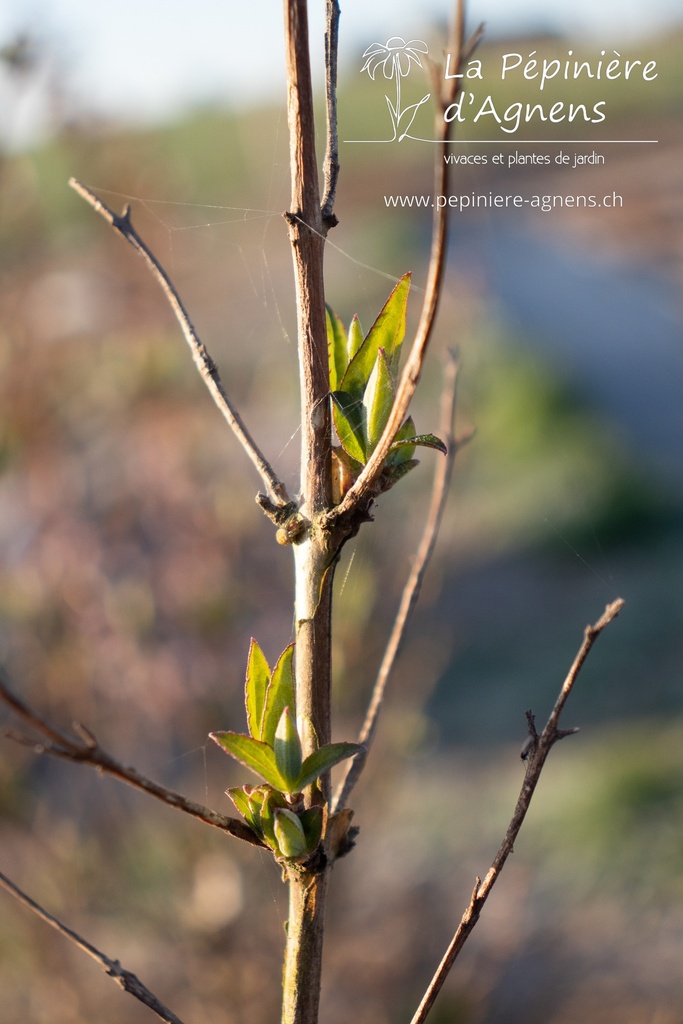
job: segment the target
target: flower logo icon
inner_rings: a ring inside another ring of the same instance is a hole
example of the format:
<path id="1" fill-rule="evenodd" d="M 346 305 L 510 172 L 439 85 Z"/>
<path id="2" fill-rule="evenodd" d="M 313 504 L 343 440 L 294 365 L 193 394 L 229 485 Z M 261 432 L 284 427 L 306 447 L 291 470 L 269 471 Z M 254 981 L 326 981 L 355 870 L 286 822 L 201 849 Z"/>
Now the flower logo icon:
<path id="1" fill-rule="evenodd" d="M 413 65 L 423 68 L 420 55 L 426 56 L 428 52 L 427 44 L 423 40 L 415 39 L 406 42 L 401 36 L 392 36 L 385 44 L 373 43 L 362 53 L 365 60 L 361 72 L 367 71 L 373 81 L 381 68 L 385 80 L 396 80 L 396 97 L 393 103 L 389 96 L 385 96 L 391 117 L 393 132 L 392 139 L 386 141 L 402 140 L 407 137 L 418 110 L 430 97 L 429 92 L 418 102 L 402 108 L 401 91 L 401 83 L 403 78 L 407 77 Z"/>

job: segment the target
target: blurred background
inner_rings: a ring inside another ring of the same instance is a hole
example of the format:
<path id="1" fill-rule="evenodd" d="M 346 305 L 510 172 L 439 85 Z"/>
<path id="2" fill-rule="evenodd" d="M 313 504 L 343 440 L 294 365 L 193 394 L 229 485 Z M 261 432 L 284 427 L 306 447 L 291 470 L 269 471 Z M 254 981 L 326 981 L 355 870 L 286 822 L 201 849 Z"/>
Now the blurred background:
<path id="1" fill-rule="evenodd" d="M 453 192 L 622 195 L 623 208 L 457 212 L 441 318 L 414 418 L 420 431 L 437 430 L 442 352 L 460 346 L 459 429 L 476 428 L 475 440 L 460 453 L 441 537 L 391 689 L 373 759 L 353 797 L 359 845 L 333 872 L 322 1020 L 381 1024 L 409 1019 L 468 901 L 475 875 L 485 873 L 507 826 L 521 782 L 526 708 L 547 715 L 588 622 L 618 595 L 627 607 L 594 648 L 565 716 L 582 731 L 553 752 L 514 856 L 433 1013 L 434 1024 L 564 1024 L 569 1021 L 670 1024 L 681 1021 L 683 930 L 682 470 L 683 36 L 678 4 L 561 4 L 471 5 L 470 22 L 488 21 L 481 61 L 495 68 L 503 52 L 595 58 L 602 47 L 658 64 L 656 82 L 557 82 L 544 100 L 609 101 L 603 125 L 528 125 L 497 149 L 489 126 L 475 125 L 453 152 L 489 158 L 454 170 Z M 95 9 L 63 1 L 6 4 L 0 22 L 0 658 L 16 691 L 61 724 L 83 720 L 115 756 L 173 788 L 229 814 L 225 787 L 249 781 L 206 737 L 211 729 L 244 728 L 243 681 L 249 637 L 256 636 L 272 662 L 292 637 L 291 558 L 253 502 L 259 483 L 203 388 L 163 297 L 139 260 L 65 184 L 75 174 L 117 210 L 130 201 L 135 225 L 168 269 L 254 435 L 294 494 L 298 477 L 298 386 L 291 262 L 284 222 L 289 190 L 279 4 L 251 13 L 237 4 L 166 4 L 163 15 L 120 7 L 115 22 Z M 77 766 L 46 761 L 4 740 L 0 746 L 0 870 L 148 984 L 183 1020 L 257 1023 L 277 1019 L 286 903 L 271 859 Z M 428 261 L 430 210 L 386 208 L 384 196 L 430 193 L 432 148 L 424 143 L 358 144 L 388 136 L 387 83 L 360 73 L 365 47 L 395 35 L 424 39 L 437 56 L 449 5 L 347 4 L 343 12 L 339 100 L 342 173 L 327 260 L 327 298 L 346 323 L 357 312 L 367 331 L 396 278 L 413 270 L 412 323 L 416 320 Z M 335 739 L 355 738 L 422 526 L 436 455 L 426 451 L 419 468 L 377 503 L 376 519 L 346 551 L 337 575 L 335 642 Z M 138 1024 L 150 1016 L 77 951 L 4 894 L 0 896 L 0 1019 L 6 1024 Z M 535 92 L 486 84 L 502 103 L 539 99 Z M 430 87 L 414 68 L 403 92 L 416 103 Z M 550 154 L 551 165 L 506 164 L 516 152 Z M 312 32 L 320 81 L 322 42 L 317 11 Z M 429 137 L 426 107 L 413 134 Z M 595 151 L 605 164 L 572 164 Z"/>

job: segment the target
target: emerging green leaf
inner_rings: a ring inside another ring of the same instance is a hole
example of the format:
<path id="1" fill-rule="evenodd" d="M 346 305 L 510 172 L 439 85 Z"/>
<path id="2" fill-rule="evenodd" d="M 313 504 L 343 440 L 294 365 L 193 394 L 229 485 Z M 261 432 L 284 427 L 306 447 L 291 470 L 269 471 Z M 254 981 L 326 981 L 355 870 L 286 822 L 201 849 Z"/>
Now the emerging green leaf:
<path id="1" fill-rule="evenodd" d="M 385 352 L 383 348 L 379 348 L 376 361 L 366 387 L 363 399 L 363 405 L 365 412 L 366 452 L 368 456 L 372 453 L 380 438 L 390 415 L 394 400 L 394 387 Z"/>
<path id="2" fill-rule="evenodd" d="M 346 333 L 342 322 L 330 306 L 326 305 L 326 320 L 330 383 L 330 391 L 336 390 L 346 370 L 349 360 Z"/>
<path id="3" fill-rule="evenodd" d="M 306 849 L 308 853 L 314 852 L 319 843 L 321 838 L 324 821 L 324 813 L 322 807 L 316 805 L 302 812 L 298 815 L 306 838 Z"/>
<path id="4" fill-rule="evenodd" d="M 288 788 L 276 766 L 275 755 L 272 747 L 247 735 L 227 731 L 210 733 L 210 737 L 230 755 L 263 779 L 277 790 L 284 791 Z"/>
<path id="5" fill-rule="evenodd" d="M 302 826 L 296 814 L 286 809 L 277 808 L 274 813 L 274 833 L 280 852 L 284 857 L 296 859 L 302 857 L 307 851 L 307 840 Z"/>
<path id="6" fill-rule="evenodd" d="M 279 773 L 286 784 L 286 789 L 288 793 L 298 792 L 297 786 L 302 764 L 302 751 L 300 738 L 288 706 L 282 713 L 275 735 L 274 746 L 275 762 Z"/>
<path id="7" fill-rule="evenodd" d="M 294 644 L 290 644 L 282 653 L 272 673 L 271 679 L 267 689 L 261 734 L 261 739 L 272 747 L 274 742 L 277 727 L 285 707 L 295 708 L 295 695 L 293 669 L 292 663 L 294 651 Z"/>
<path id="8" fill-rule="evenodd" d="M 363 749 L 362 745 L 354 743 L 343 742 L 324 745 L 315 751 L 304 760 L 299 778 L 297 782 L 297 792 L 302 790 L 339 762 L 358 753 Z"/>
<path id="9" fill-rule="evenodd" d="M 343 448 L 352 459 L 362 464 L 366 462 L 367 457 L 365 447 L 364 410 L 361 399 L 356 400 L 343 391 L 332 392 L 334 425 L 340 442 Z"/>
<path id="10" fill-rule="evenodd" d="M 254 825 L 252 805 L 248 794 L 243 787 L 234 787 L 227 790 L 226 793 L 229 796 L 238 812 L 245 818 L 250 825 Z"/>
<path id="11" fill-rule="evenodd" d="M 444 454 L 447 454 L 447 448 L 443 441 L 434 435 L 430 433 L 417 435 L 401 440 L 397 440 L 393 442 L 389 452 L 394 451 L 402 447 L 411 446 L 417 446 L 430 448 L 438 450 Z"/>
<path id="12" fill-rule="evenodd" d="M 349 327 L 347 344 L 348 354 L 347 365 L 356 354 L 364 341 L 362 330 L 358 316 L 354 314 Z"/>
<path id="13" fill-rule="evenodd" d="M 340 389 L 354 397 L 361 400 L 375 363 L 379 349 L 384 348 L 391 374 L 396 377 L 400 358 L 400 352 L 406 328 L 406 310 L 411 274 L 406 274 L 397 284 L 362 344 L 351 360 L 340 384 Z"/>
<path id="14" fill-rule="evenodd" d="M 393 443 L 386 460 L 386 465 L 394 465 L 408 460 L 412 458 L 414 453 L 414 445 L 410 444 L 410 439 L 414 437 L 416 432 L 412 417 L 408 416 L 395 436 Z M 408 445 L 399 445 L 399 442 L 408 442 Z"/>
<path id="15" fill-rule="evenodd" d="M 256 739 L 261 740 L 266 693 L 271 675 L 270 667 L 257 641 L 253 637 L 250 644 L 247 667 L 245 689 L 247 721 L 250 734 Z"/>
<path id="16" fill-rule="evenodd" d="M 276 853 L 280 853 L 274 829 L 274 813 L 277 808 L 285 808 L 286 802 L 282 794 L 268 787 L 263 787 L 264 793 L 264 798 L 260 810 L 262 833 L 267 842 Z"/>

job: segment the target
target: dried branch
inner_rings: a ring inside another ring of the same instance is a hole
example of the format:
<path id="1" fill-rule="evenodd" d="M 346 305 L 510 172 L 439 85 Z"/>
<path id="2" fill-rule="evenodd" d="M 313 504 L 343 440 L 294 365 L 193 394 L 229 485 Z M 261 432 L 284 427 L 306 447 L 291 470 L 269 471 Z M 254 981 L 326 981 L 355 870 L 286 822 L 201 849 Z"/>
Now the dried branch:
<path id="1" fill-rule="evenodd" d="M 327 522 L 331 523 L 341 516 L 350 514 L 373 497 L 375 485 L 394 438 L 404 419 L 420 378 L 428 344 L 432 334 L 442 290 L 447 251 L 448 208 L 435 203 L 434 208 L 430 261 L 423 305 L 415 337 L 398 385 L 392 411 L 381 438 L 364 468 L 341 502 L 327 514 Z M 435 148 L 435 174 L 434 195 L 449 195 L 450 165 L 446 158 L 450 141 L 451 123 L 444 118 L 445 110 L 456 100 L 463 79 L 453 77 L 446 80 L 437 93 L 435 131 L 438 144 Z M 454 64 L 460 72 L 480 38 L 481 30 L 468 42 L 464 42 L 464 0 L 458 0 L 450 47 Z"/>
<path id="2" fill-rule="evenodd" d="M 605 608 L 604 613 L 595 624 L 586 626 L 582 644 L 566 677 L 552 711 L 541 734 L 537 734 L 533 713 L 527 712 L 529 736 L 522 755 L 526 763 L 525 776 L 513 815 L 504 839 L 484 880 L 477 877 L 469 904 L 450 944 L 410 1024 L 423 1024 L 439 992 L 455 961 L 477 922 L 484 905 L 512 850 L 525 818 L 549 752 L 555 743 L 576 730 L 559 730 L 558 725 L 563 709 L 580 671 L 595 641 L 605 628 L 616 618 L 624 604 L 620 597 Z"/>
<path id="3" fill-rule="evenodd" d="M 152 992 L 132 973 L 124 969 L 117 960 L 112 960 L 77 933 L 60 921 L 32 899 L 0 871 L 0 885 L 43 920 L 98 962 L 120 987 L 152 1010 L 165 1024 L 183 1024 L 182 1020 L 164 1006 Z"/>
<path id="4" fill-rule="evenodd" d="M 143 259 L 149 269 L 160 285 L 174 313 L 192 353 L 193 359 L 215 403 L 258 472 L 272 499 L 279 504 L 286 504 L 289 500 L 284 484 L 278 480 L 276 474 L 252 437 L 222 384 L 217 367 L 197 333 L 170 278 L 162 265 L 138 234 L 132 225 L 130 204 L 125 205 L 122 215 L 117 215 L 86 186 L 72 177 L 68 184 L 127 241 Z"/>
<path id="5" fill-rule="evenodd" d="M 74 733 L 59 729 L 20 699 L 7 685 L 0 675 L 0 699 L 36 732 L 39 737 L 5 732 L 7 737 L 40 753 L 45 753 L 66 760 L 87 764 L 157 798 L 168 805 L 186 813 L 243 841 L 256 846 L 264 845 L 247 824 L 238 819 L 226 816 L 185 797 L 145 777 L 134 768 L 125 766 L 116 760 L 103 749 L 89 729 L 80 723 L 73 723 Z"/>
<path id="6" fill-rule="evenodd" d="M 419 596 L 425 573 L 433 552 L 443 515 L 454 463 L 457 452 L 470 438 L 471 433 L 456 441 L 454 435 L 454 427 L 458 365 L 456 355 L 449 351 L 446 365 L 439 434 L 444 440 L 448 450 L 446 458 L 437 461 L 429 510 L 423 533 L 410 573 L 403 590 L 399 607 L 379 670 L 358 742 L 364 745 L 364 750 L 349 762 L 338 787 L 334 802 L 334 811 L 344 807 L 365 766 L 369 750 L 375 734 L 388 682 L 395 665 L 411 614 Z"/>
<path id="7" fill-rule="evenodd" d="M 339 222 L 333 212 L 339 171 L 337 108 L 338 35 L 340 12 L 338 0 L 326 0 L 325 64 L 326 74 L 327 141 L 324 165 L 324 186 L 322 202 L 322 218 L 327 229 L 334 226 Z"/>

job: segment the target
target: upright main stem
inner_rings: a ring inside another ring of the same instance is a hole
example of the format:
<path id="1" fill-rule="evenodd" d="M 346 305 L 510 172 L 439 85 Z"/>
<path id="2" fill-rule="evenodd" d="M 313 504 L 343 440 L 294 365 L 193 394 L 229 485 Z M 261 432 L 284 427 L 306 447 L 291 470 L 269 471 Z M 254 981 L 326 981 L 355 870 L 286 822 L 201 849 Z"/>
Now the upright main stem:
<path id="1" fill-rule="evenodd" d="M 288 91 L 288 115 L 292 188 L 291 207 L 287 215 L 293 252 L 295 272 L 302 409 L 301 437 L 303 512 L 310 517 L 331 505 L 329 383 L 323 277 L 324 229 L 320 204 L 309 52 L 306 0 L 285 0 L 286 40 Z"/>
<path id="2" fill-rule="evenodd" d="M 330 740 L 331 593 L 333 569 L 328 533 L 320 529 L 318 519 L 331 505 L 329 378 L 324 297 L 323 264 L 325 228 L 320 206 L 310 65 L 306 0 L 284 0 L 288 95 L 288 114 L 292 187 L 291 207 L 287 215 L 295 272 L 301 399 L 301 512 L 310 525 L 295 545 L 296 691 L 297 715 L 314 726 L 303 730 L 304 757 Z M 289 868 L 289 913 L 283 985 L 282 1024 L 316 1024 L 318 1019 L 327 874 L 323 863 L 307 871 L 296 865 Z"/>

